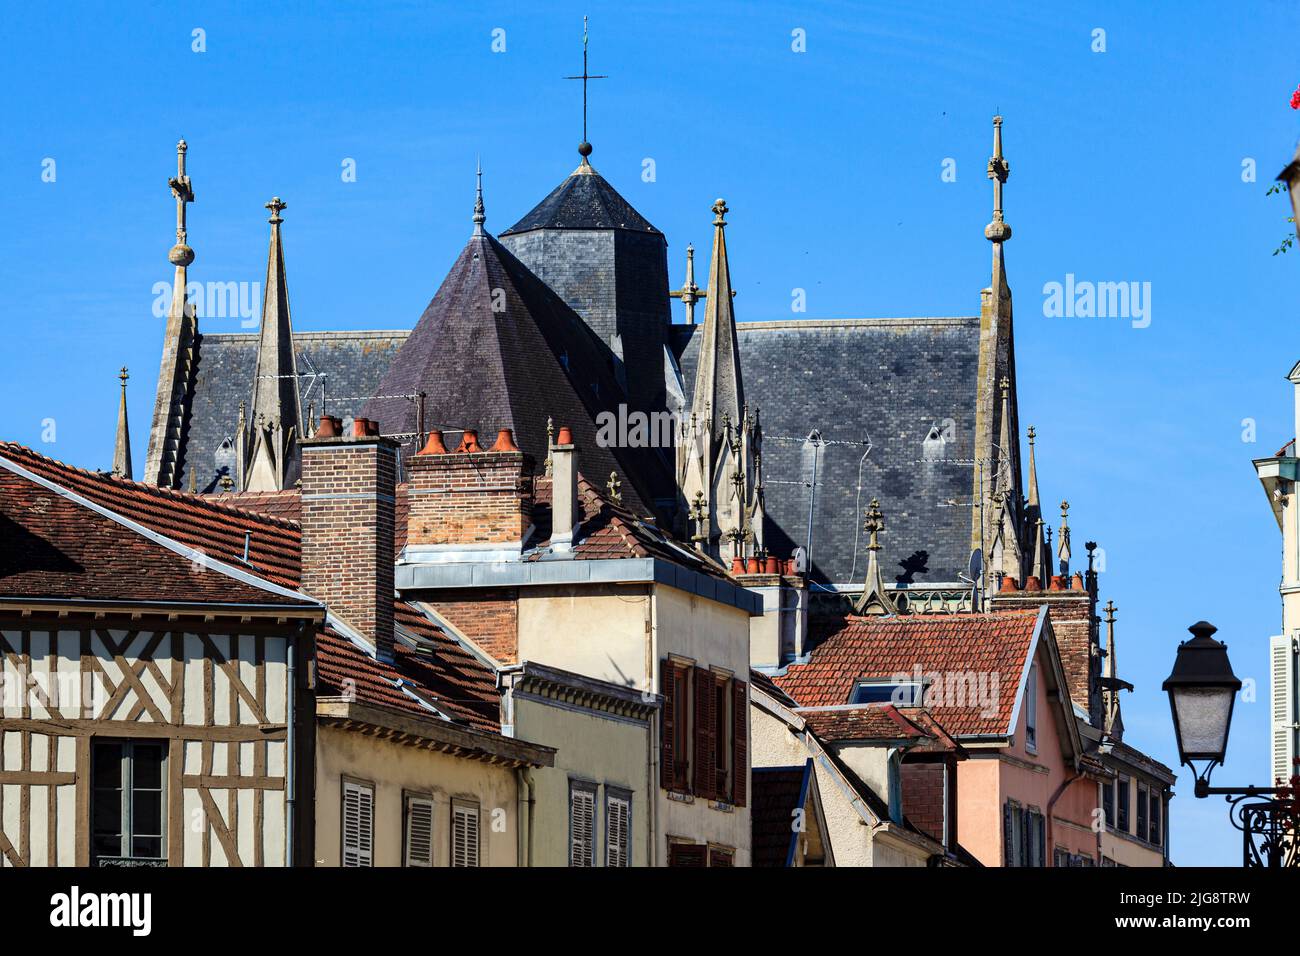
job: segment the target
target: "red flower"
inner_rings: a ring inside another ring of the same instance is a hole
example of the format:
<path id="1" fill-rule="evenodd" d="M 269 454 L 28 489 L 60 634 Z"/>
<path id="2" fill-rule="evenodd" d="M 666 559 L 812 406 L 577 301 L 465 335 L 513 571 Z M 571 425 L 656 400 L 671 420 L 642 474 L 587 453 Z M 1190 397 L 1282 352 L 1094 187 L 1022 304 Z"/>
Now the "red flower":
<path id="1" fill-rule="evenodd" d="M 1291 108 L 1300 110 L 1300 86 L 1298 86 L 1295 92 L 1292 93 L 1290 103 Z"/>

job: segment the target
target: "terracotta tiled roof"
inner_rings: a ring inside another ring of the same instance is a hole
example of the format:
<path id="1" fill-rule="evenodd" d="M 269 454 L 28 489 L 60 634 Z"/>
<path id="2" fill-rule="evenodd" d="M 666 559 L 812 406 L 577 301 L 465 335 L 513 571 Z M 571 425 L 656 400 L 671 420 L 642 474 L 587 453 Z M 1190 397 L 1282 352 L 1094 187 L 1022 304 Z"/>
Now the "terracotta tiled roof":
<path id="1" fill-rule="evenodd" d="M 580 474 L 578 480 L 578 495 L 582 519 L 573 553 L 577 559 L 643 558 L 658 557 L 711 576 L 722 578 L 729 577 L 722 568 L 697 552 L 674 540 L 661 529 L 608 500 L 602 491 Z M 549 478 L 539 478 L 536 482 L 533 516 L 536 532 L 530 546 L 544 548 L 551 534 L 551 511 L 552 483 Z"/>
<path id="2" fill-rule="evenodd" d="M 970 735 L 1006 735 L 1022 675 L 1039 616 L 1031 610 L 988 614 L 876 617 L 853 617 L 812 651 L 808 663 L 790 665 L 784 675 L 775 678 L 776 683 L 804 708 L 847 704 L 858 679 L 883 679 L 916 673 L 941 675 L 945 681 L 973 673 L 991 690 L 996 675 L 996 698 L 986 708 L 978 701 L 942 701 L 925 707 L 948 732 L 958 737 Z"/>
<path id="3" fill-rule="evenodd" d="M 893 704 L 872 704 L 828 709 L 797 709 L 796 711 L 819 738 L 827 742 L 878 739 L 882 740 L 903 739 L 918 740 L 927 736 L 927 732 L 910 721 Z"/>
<path id="4" fill-rule="evenodd" d="M 750 678 L 752 686 L 762 691 L 782 705 L 792 709 L 799 705 L 783 690 L 777 685 L 771 676 L 756 670 L 751 669 Z"/>
<path id="5" fill-rule="evenodd" d="M 809 767 L 805 766 L 777 767 L 753 767 L 752 772 L 752 865 L 756 867 L 787 867 L 798 834 L 791 824 L 797 810 L 802 810 Z"/>
<path id="6" fill-rule="evenodd" d="M 404 640 L 397 640 L 392 665 L 374 659 L 339 632 L 328 628 L 318 636 L 319 674 L 324 694 L 354 692 L 359 701 L 403 710 L 426 717 L 433 715 L 417 698 L 424 700 L 451 720 L 485 730 L 499 731 L 499 707 L 494 674 L 412 607 L 400 601 L 396 608 L 397 625 L 432 652 L 424 653 Z M 407 682 L 410 694 L 396 685 L 399 680 Z"/>
<path id="7" fill-rule="evenodd" d="M 240 568 L 246 532 L 251 533 L 248 570 L 286 588 L 299 588 L 302 539 L 297 522 L 224 503 L 237 500 L 289 512 L 298 492 L 213 497 L 181 493 L 67 466 L 13 443 L 0 443 L 0 454 L 24 468 L 158 533 Z M 431 655 L 420 654 L 402 639 L 397 642 L 394 666 L 376 661 L 339 632 L 327 627 L 318 638 L 318 669 L 326 692 L 343 693 L 350 679 L 360 700 L 430 715 L 430 711 L 392 683 L 400 677 L 410 682 L 413 690 L 453 720 L 484 729 L 500 730 L 494 673 L 431 622 L 418 609 L 399 601 L 395 613 L 400 630 L 433 650 Z M 146 567 L 151 598 L 163 589 L 169 594 L 204 594 L 187 579 L 175 579 L 164 574 L 167 564 Z M 210 572 L 197 576 L 200 586 L 215 587 L 223 580 L 244 589 L 222 599 L 268 602 L 266 592 Z M 102 564 L 105 549 L 98 546 L 84 565 L 102 568 L 124 588 L 136 580 L 120 566 Z M 8 524 L 7 508 L 26 502 L 6 486 L 0 506 L 0 520 Z M 4 570 L 5 557 L 0 554 L 0 593 L 19 579 Z M 90 596 L 85 579 L 76 583 L 78 596 Z M 188 574 L 192 562 L 177 556 Z M 48 492 L 43 497 L 53 502 L 63 500 Z M 0 552 L 13 553 L 7 539 Z M 148 540 L 121 528 L 138 541 Z M 171 555 L 160 545 L 149 546 Z"/>
<path id="8" fill-rule="evenodd" d="M 173 540 L 203 552 L 212 557 L 237 566 L 243 563 L 246 534 L 250 534 L 247 566 L 257 574 L 281 586 L 297 588 L 300 572 L 299 532 L 295 523 L 219 503 L 220 499 L 180 492 L 69 466 L 14 443 L 0 441 L 0 455 L 38 475 Z"/>
<path id="9" fill-rule="evenodd" d="M 0 467 L 0 595 L 11 598 L 81 599 L 88 601 L 162 601 L 311 607 L 315 602 L 251 584 L 180 553 L 120 522 L 21 474 Z"/>

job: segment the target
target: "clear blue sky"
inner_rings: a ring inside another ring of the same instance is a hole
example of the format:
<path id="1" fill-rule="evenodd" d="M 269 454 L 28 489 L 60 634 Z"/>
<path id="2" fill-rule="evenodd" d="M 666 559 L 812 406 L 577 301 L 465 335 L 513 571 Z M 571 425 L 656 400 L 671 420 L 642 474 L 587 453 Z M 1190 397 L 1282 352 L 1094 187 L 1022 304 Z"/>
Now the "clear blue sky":
<path id="1" fill-rule="evenodd" d="M 1250 464 L 1293 436 L 1286 371 L 1299 356 L 1300 251 L 1271 256 L 1286 231 L 1286 201 L 1264 190 L 1294 149 L 1300 122 L 1286 100 L 1300 79 L 1289 5 L 1106 4 L 1053 12 L 1038 4 L 524 4 L 306 4 L 66 4 L 57 15 L 10 4 L 0 45 L 4 148 L 0 153 L 0 286 L 4 291 L 4 435 L 84 467 L 110 466 L 120 365 L 130 365 L 135 461 L 143 462 L 163 328 L 152 312 L 154 282 L 169 280 L 174 208 L 168 189 L 177 137 L 186 136 L 197 201 L 189 213 L 197 281 L 261 281 L 268 239 L 264 202 L 277 193 L 288 201 L 284 236 L 296 328 L 410 328 L 469 234 L 475 155 L 482 154 L 489 229 L 505 229 L 573 169 L 580 132 L 580 85 L 559 79 L 581 69 L 581 14 L 590 13 L 592 70 L 612 77 L 592 84 L 592 161 L 668 238 L 675 282 L 688 240 L 706 248 L 713 198 L 724 195 L 732 209 L 729 247 L 742 320 L 788 317 L 793 288 L 807 289 L 809 318 L 975 314 L 988 274 L 990 116 L 1006 116 L 1008 268 L 1015 301 L 1021 421 L 1037 425 L 1044 497 L 1070 499 L 1076 543 L 1095 538 L 1108 555 L 1102 594 L 1119 605 L 1121 668 L 1138 690 L 1124 701 L 1129 740 L 1170 764 L 1176 763 L 1162 681 L 1185 626 L 1203 617 L 1219 625 L 1240 675 L 1260 682 L 1260 704 L 1240 703 L 1224 782 L 1266 780 L 1265 647 L 1278 626 L 1279 535 Z M 1044 318 L 1043 286 L 1070 273 L 1084 280 L 1151 282 L 1152 325 L 1138 330 L 1122 319 Z M 1174 802 L 1172 850 L 1177 863 L 1237 863 L 1240 844 L 1221 803 L 1195 800 L 1185 774 Z M 1258 182 L 1241 181 L 1245 158 L 1258 161 Z M 341 182 L 343 159 L 356 160 L 357 182 Z M 1244 418 L 1256 420 L 1258 442 L 1242 442 Z M 791 51 L 793 29 L 806 30 L 806 53 Z M 206 31 L 206 53 L 191 51 L 193 29 Z M 944 159 L 956 160 L 956 182 L 940 181 Z M 230 318 L 204 323 L 207 331 L 238 330 Z M 1106 52 L 1092 52 L 1094 28 L 1106 30 Z M 44 159 L 56 160 L 56 182 L 41 181 Z M 641 181 L 643 159 L 655 160 L 656 182 Z M 57 422 L 56 442 L 41 441 L 45 418 Z M 505 53 L 492 53 L 493 29 L 505 30 Z"/>

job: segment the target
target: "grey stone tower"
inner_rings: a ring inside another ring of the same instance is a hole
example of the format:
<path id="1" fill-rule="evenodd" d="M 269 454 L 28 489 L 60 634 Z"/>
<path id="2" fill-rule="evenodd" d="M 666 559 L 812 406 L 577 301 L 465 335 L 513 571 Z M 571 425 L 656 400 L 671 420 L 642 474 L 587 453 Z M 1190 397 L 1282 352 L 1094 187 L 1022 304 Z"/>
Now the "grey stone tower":
<path id="1" fill-rule="evenodd" d="M 616 378 L 623 384 L 632 407 L 648 412 L 665 409 L 665 352 L 671 319 L 666 238 L 625 200 L 589 163 L 590 145 L 584 142 L 580 148 L 581 165 L 539 204 L 499 237 L 501 243 L 580 315 L 612 353 Z"/>

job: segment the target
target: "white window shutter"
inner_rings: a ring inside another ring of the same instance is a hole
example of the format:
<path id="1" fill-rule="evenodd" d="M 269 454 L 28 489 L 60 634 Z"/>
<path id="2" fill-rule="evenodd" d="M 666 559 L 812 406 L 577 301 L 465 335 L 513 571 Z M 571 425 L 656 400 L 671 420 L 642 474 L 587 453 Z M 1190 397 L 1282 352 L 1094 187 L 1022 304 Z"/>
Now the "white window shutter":
<path id="1" fill-rule="evenodd" d="M 1294 638 L 1285 635 L 1270 637 L 1271 702 L 1271 765 L 1273 778 L 1287 782 L 1294 771 L 1293 761 L 1297 754 L 1297 693 L 1297 657 Z"/>
<path id="2" fill-rule="evenodd" d="M 409 796 L 407 800 L 406 815 L 406 832 L 405 865 L 409 867 L 433 867 L 433 843 L 434 803 L 430 798 L 424 797 Z"/>
<path id="3" fill-rule="evenodd" d="M 452 825 L 452 867 L 479 867 L 479 807 L 465 804 L 454 804 L 453 808 Z"/>
<path id="4" fill-rule="evenodd" d="M 570 865 L 574 867 L 591 867 L 595 866 L 594 853 L 595 794 L 592 790 L 579 787 L 570 787 L 570 842 L 571 846 Z"/>
<path id="5" fill-rule="evenodd" d="M 630 804 L 626 798 L 619 796 L 610 796 L 607 801 L 606 824 L 606 842 L 607 850 L 606 867 L 628 867 L 630 863 Z"/>
<path id="6" fill-rule="evenodd" d="M 373 819 L 374 797 L 371 787 L 344 780 L 342 792 L 342 867 L 373 867 Z"/>

